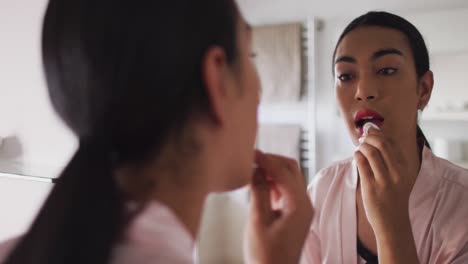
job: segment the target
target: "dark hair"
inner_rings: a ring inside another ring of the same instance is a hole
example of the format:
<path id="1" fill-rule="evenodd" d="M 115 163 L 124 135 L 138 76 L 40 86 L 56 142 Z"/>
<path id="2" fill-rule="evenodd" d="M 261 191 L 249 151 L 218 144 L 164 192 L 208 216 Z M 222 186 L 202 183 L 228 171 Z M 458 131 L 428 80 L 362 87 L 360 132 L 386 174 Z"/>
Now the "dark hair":
<path id="1" fill-rule="evenodd" d="M 381 12 L 371 11 L 353 20 L 344 30 L 340 36 L 335 48 L 333 55 L 333 63 L 335 60 L 337 49 L 339 45 L 346 35 L 356 29 L 363 27 L 374 26 L 393 29 L 403 33 L 407 38 L 409 42 L 415 64 L 416 72 L 418 78 L 421 78 L 426 72 L 430 70 L 429 53 L 423 37 L 416 27 L 404 18 L 387 12 Z M 418 124 L 417 129 L 417 137 L 423 139 L 427 147 L 430 148 L 429 144 L 421 129 Z"/>
<path id="2" fill-rule="evenodd" d="M 5 263 L 12 264 L 105 263 L 110 261 L 113 245 L 119 240 L 130 217 L 126 209 L 127 198 L 114 177 L 114 170 L 124 164 L 140 164 L 158 157 L 160 150 L 170 137 L 186 128 L 188 121 L 195 115 L 210 114 L 209 102 L 202 78 L 202 60 L 208 49 L 214 46 L 223 47 L 229 64 L 235 64 L 237 55 L 237 39 L 236 34 L 239 13 L 234 0 L 175 0 L 167 1 L 127 0 L 50 0 L 44 19 L 42 44 L 43 60 L 49 93 L 53 106 L 62 119 L 79 138 L 79 148 L 60 176 L 42 208 L 29 230 L 11 253 Z"/>

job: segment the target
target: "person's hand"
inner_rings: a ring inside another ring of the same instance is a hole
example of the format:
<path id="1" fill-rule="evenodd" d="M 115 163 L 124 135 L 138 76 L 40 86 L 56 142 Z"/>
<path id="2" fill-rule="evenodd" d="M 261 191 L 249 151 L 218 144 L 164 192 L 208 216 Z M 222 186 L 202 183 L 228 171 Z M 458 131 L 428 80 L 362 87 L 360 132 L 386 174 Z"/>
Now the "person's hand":
<path id="1" fill-rule="evenodd" d="M 409 215 L 409 198 L 417 176 L 419 167 L 406 161 L 398 147 L 379 130 L 375 129 L 371 129 L 368 135 L 360 140 L 360 144 L 354 154 L 354 158 L 358 168 L 361 187 L 361 192 L 366 216 L 374 231 L 377 241 L 380 263 L 398 263 L 400 262 L 390 260 L 405 259 L 404 263 L 417 263 L 417 258 Z"/>
<path id="2" fill-rule="evenodd" d="M 312 206 L 306 190 L 306 182 L 296 161 L 284 157 L 257 152 L 256 157 L 257 168 L 255 170 L 251 185 L 251 195 L 249 217 L 246 229 L 244 248 L 244 255 L 246 263 L 265 264 L 277 264 L 299 263 L 302 250 L 313 216 Z"/>
<path id="3" fill-rule="evenodd" d="M 362 138 L 354 156 L 359 173 L 363 202 L 367 217 L 374 230 L 397 224 L 404 218 L 408 218 L 408 213 L 409 197 L 413 187 L 417 174 L 417 170 L 412 169 L 409 163 L 404 160 L 397 146 L 390 140 L 379 130 L 371 128 L 368 136 Z"/>

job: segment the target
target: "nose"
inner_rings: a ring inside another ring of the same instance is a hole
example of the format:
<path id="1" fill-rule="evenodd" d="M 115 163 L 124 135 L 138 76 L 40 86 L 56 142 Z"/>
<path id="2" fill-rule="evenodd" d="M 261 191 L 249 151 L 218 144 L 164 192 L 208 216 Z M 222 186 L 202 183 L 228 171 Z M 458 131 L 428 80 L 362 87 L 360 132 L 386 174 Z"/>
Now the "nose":
<path id="1" fill-rule="evenodd" d="M 378 98 L 378 90 L 375 84 L 373 84 L 370 80 L 362 79 L 358 81 L 358 83 L 355 96 L 355 99 L 359 101 L 364 101 L 362 100 L 369 101 L 374 100 Z"/>
<path id="2" fill-rule="evenodd" d="M 376 97 L 371 95 L 366 97 L 365 98 L 365 99 L 369 101 L 370 100 L 376 99 L 374 98 Z M 363 99 L 363 97 L 358 96 L 358 97 L 355 98 L 359 101 L 362 101 Z"/>

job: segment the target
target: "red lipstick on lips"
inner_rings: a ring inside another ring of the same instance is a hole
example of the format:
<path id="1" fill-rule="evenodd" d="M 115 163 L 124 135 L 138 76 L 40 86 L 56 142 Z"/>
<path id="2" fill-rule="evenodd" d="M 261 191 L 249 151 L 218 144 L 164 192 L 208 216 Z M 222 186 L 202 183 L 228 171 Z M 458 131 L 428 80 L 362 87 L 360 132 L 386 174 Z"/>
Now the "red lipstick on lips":
<path id="1" fill-rule="evenodd" d="M 364 109 L 357 112 L 356 113 L 354 119 L 356 129 L 359 135 L 359 137 L 362 137 L 363 133 L 363 128 L 366 123 L 371 122 L 380 127 L 382 126 L 384 122 L 384 118 L 377 112 L 373 110 L 368 109 Z"/>

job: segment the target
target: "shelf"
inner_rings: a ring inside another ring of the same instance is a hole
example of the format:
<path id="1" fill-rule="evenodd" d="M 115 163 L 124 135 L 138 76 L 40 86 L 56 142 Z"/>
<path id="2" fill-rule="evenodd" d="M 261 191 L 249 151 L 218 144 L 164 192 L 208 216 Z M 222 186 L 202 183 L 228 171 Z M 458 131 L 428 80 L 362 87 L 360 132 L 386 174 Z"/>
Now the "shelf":
<path id="1" fill-rule="evenodd" d="M 468 161 L 463 161 L 465 162 L 452 162 L 455 164 L 466 169 L 468 169 Z"/>
<path id="2" fill-rule="evenodd" d="M 421 121 L 453 121 L 464 122 L 468 122 L 468 111 L 460 111 L 458 112 L 431 112 L 423 113 L 421 117 Z"/>
<path id="3" fill-rule="evenodd" d="M 34 176 L 22 175 L 16 174 L 4 173 L 0 172 L 0 178 L 7 178 L 16 179 L 33 181 L 49 183 L 53 183 L 57 180 L 55 178 L 51 178 Z"/>
<path id="4" fill-rule="evenodd" d="M 18 179 L 38 181 L 47 182 L 54 182 L 59 174 L 64 168 L 58 167 L 54 167 L 42 165 L 27 163 L 19 161 L 5 160 L 0 160 L 0 178 L 13 178 Z"/>

